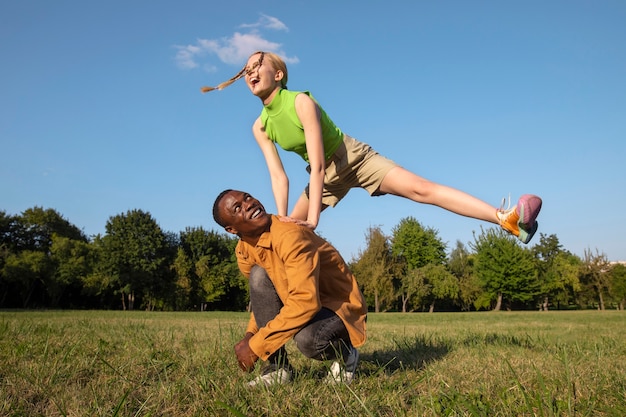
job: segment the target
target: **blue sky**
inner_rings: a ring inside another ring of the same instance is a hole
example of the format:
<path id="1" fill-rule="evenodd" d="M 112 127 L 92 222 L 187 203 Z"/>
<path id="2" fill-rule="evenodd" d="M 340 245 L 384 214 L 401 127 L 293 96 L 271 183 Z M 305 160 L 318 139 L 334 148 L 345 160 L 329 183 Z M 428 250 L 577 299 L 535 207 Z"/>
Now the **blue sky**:
<path id="1" fill-rule="evenodd" d="M 218 230 L 210 215 L 214 197 L 226 187 L 250 191 L 273 213 L 275 209 L 265 162 L 250 129 L 262 106 L 241 81 L 224 90 L 201 95 L 200 86 L 218 84 L 236 73 L 254 49 L 278 52 L 288 60 L 290 90 L 310 90 L 339 127 L 420 176 L 464 190 L 498 207 L 503 197 L 532 193 L 542 196 L 545 205 L 539 217 L 540 233 L 555 234 L 565 249 L 582 256 L 586 249 L 606 254 L 610 260 L 626 260 L 624 209 L 626 205 L 626 3 L 622 1 L 383 1 L 342 2 L 328 1 L 243 1 L 235 2 L 185 1 L 23 1 L 0 4 L 0 209 L 14 215 L 34 206 L 53 208 L 90 236 L 104 232 L 108 218 L 135 208 L 149 212 L 165 231 L 177 232 L 196 226 Z M 350 260 L 364 247 L 367 227 L 379 226 L 388 234 L 403 217 L 412 216 L 435 230 L 448 246 L 473 241 L 473 233 L 491 225 L 390 196 L 373 198 L 357 188 L 335 208 L 324 211 L 318 230 Z M 292 203 L 308 181 L 304 163 L 294 154 L 281 154 L 291 180 Z"/>

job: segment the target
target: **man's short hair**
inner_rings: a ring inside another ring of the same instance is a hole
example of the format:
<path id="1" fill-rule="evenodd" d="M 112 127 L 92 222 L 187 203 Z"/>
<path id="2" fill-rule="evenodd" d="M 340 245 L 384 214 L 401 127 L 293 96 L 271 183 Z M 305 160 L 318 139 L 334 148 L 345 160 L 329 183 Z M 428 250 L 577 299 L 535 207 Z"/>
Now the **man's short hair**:
<path id="1" fill-rule="evenodd" d="M 221 201 L 225 196 L 225 195 L 230 192 L 234 190 L 231 189 L 226 189 L 219 194 L 216 199 L 213 206 L 213 217 L 217 224 L 218 224 L 224 228 L 228 226 L 222 218 L 219 212 L 219 205 Z"/>

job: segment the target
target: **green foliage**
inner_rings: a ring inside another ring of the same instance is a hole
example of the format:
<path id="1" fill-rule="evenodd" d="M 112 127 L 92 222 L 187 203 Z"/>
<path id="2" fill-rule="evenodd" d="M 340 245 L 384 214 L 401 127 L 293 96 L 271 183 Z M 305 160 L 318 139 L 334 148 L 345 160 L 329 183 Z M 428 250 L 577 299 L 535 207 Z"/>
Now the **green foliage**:
<path id="1" fill-rule="evenodd" d="M 458 281 L 453 274 L 452 274 L 442 265 L 429 264 L 422 268 L 423 273 L 427 276 L 432 284 L 432 295 L 431 312 L 434 311 L 435 300 L 456 300 L 459 295 L 459 285 Z"/>
<path id="2" fill-rule="evenodd" d="M 392 254 L 401 257 L 405 260 L 406 266 L 408 270 L 419 268 L 429 264 L 443 264 L 446 259 L 446 246 L 439 237 L 436 229 L 430 228 L 426 228 L 418 221 L 412 217 L 407 217 L 400 220 L 399 224 L 392 229 Z"/>
<path id="3" fill-rule="evenodd" d="M 135 296 L 138 296 L 146 309 L 152 309 L 156 303 L 162 301 L 171 290 L 169 279 L 165 266 L 169 264 L 169 249 L 165 235 L 159 226 L 149 213 L 138 210 L 131 210 L 123 214 L 111 217 L 106 224 L 106 234 L 102 240 L 102 257 L 101 261 L 105 267 L 104 271 L 109 275 L 116 276 L 118 285 L 117 292 L 127 297 L 129 310 L 134 308 Z"/>
<path id="4" fill-rule="evenodd" d="M 397 264 L 402 266 L 402 271 L 398 274 L 400 282 L 398 291 L 401 295 L 402 301 L 402 311 L 406 311 L 409 305 L 414 309 L 418 308 L 425 302 L 430 303 L 430 310 L 434 310 L 434 300 L 444 297 L 434 293 L 436 286 L 438 291 L 441 291 L 442 280 L 446 280 L 449 274 L 443 266 L 446 260 L 446 246 L 440 239 L 436 230 L 432 228 L 426 228 L 413 217 L 405 217 L 393 229 L 391 252 Z"/>
<path id="5" fill-rule="evenodd" d="M 50 258 L 54 265 L 54 271 L 49 282 L 46 284 L 46 290 L 50 298 L 50 306 L 56 308 L 66 290 L 71 287 L 80 288 L 83 280 L 90 274 L 92 266 L 90 262 L 90 245 L 86 242 L 65 237 L 53 234 L 50 252 Z"/>
<path id="6" fill-rule="evenodd" d="M 188 296 L 186 309 L 199 308 L 204 309 L 208 306 L 219 307 L 227 310 L 244 308 L 247 301 L 241 293 L 246 294 L 244 277 L 240 274 L 234 254 L 234 247 L 237 243 L 237 239 L 211 231 L 207 231 L 201 228 L 188 228 L 180 234 L 180 246 L 174 267 L 178 277 L 177 282 L 180 291 L 186 292 Z"/>
<path id="7" fill-rule="evenodd" d="M 605 255 L 596 250 L 595 254 L 589 249 L 584 250 L 584 258 L 580 270 L 580 279 L 581 283 L 586 289 L 595 294 L 597 305 L 600 310 L 605 310 L 605 297 L 608 293 L 610 284 L 609 279 L 610 264 Z"/>
<path id="8" fill-rule="evenodd" d="M 500 310 L 503 299 L 507 302 L 510 309 L 511 303 L 518 302 L 526 303 L 535 299 L 540 290 L 533 256 L 530 250 L 521 247 L 515 238 L 499 229 L 491 228 L 476 236 L 472 246 L 476 253 L 476 257 L 474 270 L 480 280 L 485 293 L 491 303 L 495 302 L 494 310 Z"/>
<path id="9" fill-rule="evenodd" d="M 475 256 L 469 252 L 462 242 L 457 241 L 455 247 L 450 253 L 447 264 L 449 271 L 458 279 L 458 299 L 462 311 L 469 311 L 475 305 L 482 292 L 481 284 L 479 279 L 474 273 L 474 264 Z"/>
<path id="10" fill-rule="evenodd" d="M 149 213 L 134 210 L 109 218 L 105 236 L 97 235 L 87 239 L 80 230 L 54 210 L 35 207 L 19 215 L 10 215 L 0 210 L 0 308 L 138 308 L 166 310 L 244 310 L 248 303 L 247 282 L 238 269 L 234 251 L 238 240 L 231 235 L 190 227 L 179 233 L 164 232 Z M 582 259 L 564 250 L 557 237 L 541 234 L 535 246 L 522 246 L 515 239 L 499 230 L 483 231 L 468 248 L 459 241 L 446 257 L 446 247 L 434 229 L 425 227 L 412 217 L 406 217 L 396 226 L 391 237 L 386 236 L 378 226 L 367 230 L 366 247 L 353 262 L 352 267 L 368 302 L 377 311 L 395 311 L 449 310 L 499 309 L 504 301 L 504 308 L 514 309 L 625 308 L 623 266 L 612 266 L 603 253 L 587 251 Z"/>
<path id="11" fill-rule="evenodd" d="M 558 306 L 562 304 L 567 305 L 574 301 L 574 294 L 580 290 L 579 273 L 580 259 L 564 250 L 555 235 L 547 236 L 541 233 L 539 243 L 532 248 L 536 261 L 541 300 L 538 300 L 542 310 L 548 310 L 551 301 L 556 301 Z"/>
<path id="12" fill-rule="evenodd" d="M 610 274 L 609 283 L 610 293 L 614 299 L 618 304 L 620 309 L 623 310 L 626 308 L 626 266 L 622 264 L 616 264 L 611 267 Z"/>
<path id="13" fill-rule="evenodd" d="M 3 268 L 3 276 L 5 281 L 14 288 L 15 292 L 19 297 L 21 302 L 21 307 L 25 308 L 34 305 L 41 305 L 44 300 L 33 300 L 31 299 L 37 287 L 43 287 L 52 271 L 52 265 L 45 253 L 38 251 L 24 250 L 16 254 L 9 254 L 5 260 Z"/>
<path id="14" fill-rule="evenodd" d="M 402 278 L 402 284 L 401 288 L 403 301 L 403 312 L 419 310 L 427 301 L 432 291 L 432 286 L 428 281 L 427 277 L 420 268 L 409 270 Z"/>
<path id="15" fill-rule="evenodd" d="M 360 285 L 362 286 L 364 294 L 374 298 L 374 308 L 376 312 L 380 311 L 394 301 L 395 293 L 392 270 L 393 266 L 388 238 L 383 233 L 380 227 L 369 227 L 366 236 L 366 249 L 359 252 L 358 260 L 351 266 L 354 272 Z"/>
<path id="16" fill-rule="evenodd" d="M 61 216 L 58 212 L 53 209 L 44 209 L 41 207 L 34 207 L 24 211 L 20 217 L 21 231 L 25 236 L 23 244 L 27 248 L 33 250 L 48 250 L 52 244 L 53 235 L 86 242 L 87 240 L 82 231 Z"/>

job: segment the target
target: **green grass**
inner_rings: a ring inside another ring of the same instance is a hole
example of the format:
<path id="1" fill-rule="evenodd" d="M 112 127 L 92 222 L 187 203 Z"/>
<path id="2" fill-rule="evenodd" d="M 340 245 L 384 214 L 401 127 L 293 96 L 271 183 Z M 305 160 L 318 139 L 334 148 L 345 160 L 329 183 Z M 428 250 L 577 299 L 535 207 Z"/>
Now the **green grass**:
<path id="1" fill-rule="evenodd" d="M 287 347 L 297 372 L 291 385 L 249 390 L 244 383 L 251 377 L 237 368 L 232 347 L 242 337 L 248 315 L 244 313 L 167 313 L 92 311 L 0 312 L 0 416 L 626 416 L 626 313 L 614 311 L 545 312 L 369 314 L 368 341 L 362 348 L 358 379 L 349 386 L 325 385 L 322 381 L 328 364 L 305 359 L 290 342 Z"/>

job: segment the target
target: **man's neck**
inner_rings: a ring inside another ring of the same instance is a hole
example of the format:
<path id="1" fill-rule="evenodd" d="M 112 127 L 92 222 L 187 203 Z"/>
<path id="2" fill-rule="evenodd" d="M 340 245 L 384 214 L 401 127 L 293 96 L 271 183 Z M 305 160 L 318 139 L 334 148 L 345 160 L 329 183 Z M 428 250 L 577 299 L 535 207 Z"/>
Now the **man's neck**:
<path id="1" fill-rule="evenodd" d="M 241 236 L 240 237 L 241 240 L 247 243 L 252 246 L 256 246 L 262 234 L 270 230 L 271 225 L 272 223 L 272 219 L 270 214 L 270 220 L 268 223 L 267 227 L 258 234 L 253 235 Z"/>

